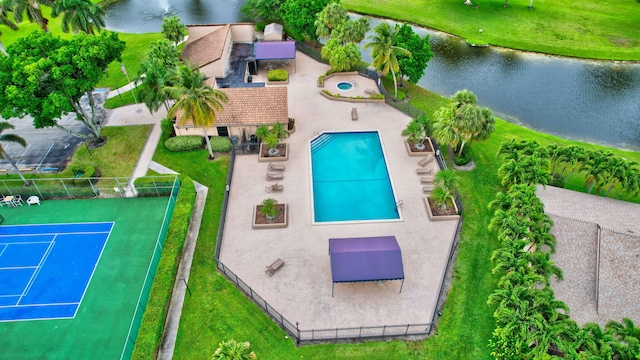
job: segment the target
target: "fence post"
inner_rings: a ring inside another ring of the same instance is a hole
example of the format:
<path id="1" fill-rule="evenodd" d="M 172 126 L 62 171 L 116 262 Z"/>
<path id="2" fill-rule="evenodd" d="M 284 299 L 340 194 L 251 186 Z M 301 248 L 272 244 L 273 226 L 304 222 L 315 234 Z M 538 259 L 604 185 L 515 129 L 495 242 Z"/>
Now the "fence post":
<path id="1" fill-rule="evenodd" d="M 299 322 L 296 322 L 297 339 L 297 345 L 301 344 L 300 343 L 300 337 Z"/>

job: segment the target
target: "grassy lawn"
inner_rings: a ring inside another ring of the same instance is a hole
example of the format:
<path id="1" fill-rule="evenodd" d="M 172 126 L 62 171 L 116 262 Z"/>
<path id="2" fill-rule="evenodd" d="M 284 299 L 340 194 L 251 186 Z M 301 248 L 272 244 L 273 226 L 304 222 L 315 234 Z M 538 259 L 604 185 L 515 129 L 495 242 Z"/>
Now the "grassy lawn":
<path id="1" fill-rule="evenodd" d="M 488 44 L 516 49 L 561 55 L 588 58 L 618 60 L 640 60 L 640 3 L 632 0 L 607 0 L 576 3 L 547 0 L 534 0 L 532 10 L 528 10 L 529 0 L 509 0 L 507 9 L 503 7 L 504 0 L 473 0 L 476 7 L 463 5 L 463 1 L 437 0 L 428 1 L 382 0 L 343 0 L 342 2 L 349 10 L 412 23 L 436 29 L 462 37 L 473 43 Z"/>
<path id="2" fill-rule="evenodd" d="M 106 100 L 103 106 L 107 109 L 114 109 L 122 106 L 131 105 L 136 103 L 134 100 L 133 92 L 131 91 L 121 92 L 119 96 L 116 96 Z M 140 101 L 139 98 L 138 92 L 136 92 L 136 100 Z M 146 108 L 144 109 L 148 111 L 143 103 L 141 106 Z"/>
<path id="3" fill-rule="evenodd" d="M 102 147 L 90 150 L 92 156 L 90 156 L 88 150 L 84 145 L 80 145 L 73 156 L 69 165 L 63 174 L 67 176 L 71 176 L 69 169 L 74 165 L 91 165 L 95 167 L 99 170 L 102 177 L 131 176 L 133 172 L 152 127 L 151 125 L 140 125 L 136 126 L 104 127 L 101 132 L 107 139 L 107 143 Z"/>

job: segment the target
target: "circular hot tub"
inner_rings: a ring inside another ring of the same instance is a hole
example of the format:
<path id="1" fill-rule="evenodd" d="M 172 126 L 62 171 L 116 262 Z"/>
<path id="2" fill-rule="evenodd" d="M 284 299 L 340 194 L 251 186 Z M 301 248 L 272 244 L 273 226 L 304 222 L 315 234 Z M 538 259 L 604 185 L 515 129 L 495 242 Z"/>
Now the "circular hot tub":
<path id="1" fill-rule="evenodd" d="M 340 82 L 335 86 L 340 90 L 347 91 L 352 89 L 353 88 L 353 84 L 349 82 Z"/>

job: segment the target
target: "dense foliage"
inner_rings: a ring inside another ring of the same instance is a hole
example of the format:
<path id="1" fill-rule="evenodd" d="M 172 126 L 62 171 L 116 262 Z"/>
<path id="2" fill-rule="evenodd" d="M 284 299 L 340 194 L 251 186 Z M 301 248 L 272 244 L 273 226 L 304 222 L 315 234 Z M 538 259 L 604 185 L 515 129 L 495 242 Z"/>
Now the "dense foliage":
<path id="1" fill-rule="evenodd" d="M 92 92 L 108 65 L 115 60 L 119 60 L 125 46 L 124 42 L 120 41 L 117 34 L 104 32 L 97 36 L 93 36 L 82 33 L 74 36 L 69 40 L 60 38 L 48 33 L 36 31 L 10 45 L 7 50 L 10 56 L 0 58 L 0 115 L 4 118 L 16 117 L 21 118 L 30 115 L 36 128 L 57 127 L 77 137 L 93 139 L 101 139 L 94 98 Z M 78 133 L 64 128 L 58 124 L 58 119 L 72 112 L 76 113 L 76 119 L 81 122 L 90 130 L 89 134 Z M 87 97 L 88 112 L 81 102 L 82 97 Z"/>
<path id="2" fill-rule="evenodd" d="M 226 137 L 215 136 L 210 139 L 211 147 L 214 152 L 218 152 L 222 153 L 230 151 L 232 147 L 231 141 Z"/>
<path id="3" fill-rule="evenodd" d="M 202 136 L 192 135 L 188 136 L 178 136 L 170 138 L 165 141 L 165 145 L 168 150 L 175 152 L 190 151 L 202 148 L 203 140 Z"/>
<path id="4" fill-rule="evenodd" d="M 286 70 L 282 69 L 273 69 L 275 70 L 270 70 L 267 75 L 269 81 L 287 81 L 288 79 L 288 73 Z"/>
<path id="5" fill-rule="evenodd" d="M 417 83 L 423 75 L 428 63 L 433 57 L 429 41 L 429 35 L 427 34 L 422 38 L 414 32 L 412 27 L 405 23 L 399 28 L 394 45 L 408 50 L 411 54 L 411 56 L 402 55 L 398 56 L 399 71 L 402 77 L 407 77 L 410 82 Z"/>
<path id="6" fill-rule="evenodd" d="M 284 4 L 281 7 L 283 19 L 286 27 L 291 31 L 294 37 L 307 37 L 313 39 L 317 38 L 316 33 L 315 22 L 317 13 L 321 12 L 326 5 L 337 0 L 286 0 Z"/>

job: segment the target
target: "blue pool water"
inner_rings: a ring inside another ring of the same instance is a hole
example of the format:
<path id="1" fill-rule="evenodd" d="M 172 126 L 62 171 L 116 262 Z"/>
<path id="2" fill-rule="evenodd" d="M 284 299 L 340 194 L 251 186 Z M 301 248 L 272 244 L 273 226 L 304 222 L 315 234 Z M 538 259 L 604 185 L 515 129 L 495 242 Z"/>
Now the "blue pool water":
<path id="1" fill-rule="evenodd" d="M 351 90 L 353 86 L 353 84 L 348 82 L 340 82 L 336 85 L 339 90 Z"/>
<path id="2" fill-rule="evenodd" d="M 353 133 L 324 133 L 311 142 L 312 179 L 315 222 L 330 222 L 376 220 L 387 220 L 400 218 L 397 208 L 378 132 L 355 132 Z"/>

